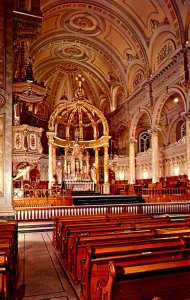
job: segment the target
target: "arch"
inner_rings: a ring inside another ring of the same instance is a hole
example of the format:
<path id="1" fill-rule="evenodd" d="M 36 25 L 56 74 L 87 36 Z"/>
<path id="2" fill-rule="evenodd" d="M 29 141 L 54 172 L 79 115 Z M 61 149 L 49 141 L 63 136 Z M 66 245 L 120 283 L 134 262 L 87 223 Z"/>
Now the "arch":
<path id="1" fill-rule="evenodd" d="M 177 138 L 176 129 L 177 125 L 181 120 L 182 122 L 182 118 L 179 119 L 177 115 L 170 123 L 168 129 L 166 137 L 166 145 L 176 142 L 177 142 L 178 139 Z M 173 137 L 172 135 L 173 133 Z"/>
<path id="2" fill-rule="evenodd" d="M 156 38 L 152 46 L 152 51 L 150 51 L 150 64 L 152 69 L 151 72 L 153 72 L 160 68 L 160 67 L 168 58 L 175 50 L 176 48 L 175 38 L 173 34 L 170 34 L 172 33 L 167 31 L 165 32 L 161 32 Z"/>
<path id="3" fill-rule="evenodd" d="M 122 85 L 117 85 L 119 84 L 112 86 L 111 89 L 111 111 L 114 111 L 117 107 L 120 101 L 119 101 L 123 94 L 123 90 L 121 86 Z"/>
<path id="4" fill-rule="evenodd" d="M 153 64 L 153 59 L 158 49 L 165 41 L 169 39 L 174 41 L 175 45 L 176 44 L 175 40 L 175 34 L 172 30 L 172 26 L 168 24 L 165 24 L 161 26 L 155 31 L 154 32 L 151 38 L 148 53 L 149 60 L 150 62 L 150 66 L 154 65 Z"/>
<path id="5" fill-rule="evenodd" d="M 166 91 L 165 95 L 160 95 L 162 96 L 158 97 L 154 108 L 153 117 L 154 115 L 153 122 L 153 126 L 155 127 L 159 126 L 160 118 L 162 110 L 163 107 L 168 98 L 174 94 L 179 94 L 184 104 L 184 111 L 187 112 L 187 103 L 184 92 L 183 91 L 181 87 L 181 89 L 178 87 L 171 87 Z"/>
<path id="6" fill-rule="evenodd" d="M 139 60 L 135 60 L 129 65 L 129 69 L 127 78 L 128 90 L 129 94 L 131 94 L 139 85 L 145 78 L 147 74 L 147 73 L 144 68 L 142 64 L 141 64 Z M 135 78 L 139 72 L 140 73 L 142 74 L 141 78 L 138 78 L 138 82 L 135 86 L 134 83 Z"/>
<path id="7" fill-rule="evenodd" d="M 117 154 L 125 155 L 129 154 L 127 152 L 127 145 L 129 138 L 129 128 L 126 122 L 120 122 L 115 135 L 115 152 L 116 150 Z"/>
<path id="8" fill-rule="evenodd" d="M 151 127 L 152 125 L 152 116 L 150 111 L 146 108 L 139 108 L 139 109 L 135 115 L 134 114 L 133 118 L 131 122 L 130 131 L 130 139 L 135 139 L 136 137 L 136 131 L 139 120 L 144 113 L 147 114 L 148 118 L 150 122 Z"/>

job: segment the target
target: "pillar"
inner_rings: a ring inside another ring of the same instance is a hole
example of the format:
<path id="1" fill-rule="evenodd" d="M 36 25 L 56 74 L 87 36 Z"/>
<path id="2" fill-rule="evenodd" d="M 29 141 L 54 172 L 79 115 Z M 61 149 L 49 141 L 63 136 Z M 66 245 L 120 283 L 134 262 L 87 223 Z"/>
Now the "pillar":
<path id="1" fill-rule="evenodd" d="M 108 149 L 108 145 L 105 145 L 104 148 L 104 177 L 103 192 L 105 194 L 109 194 L 110 192 L 109 176 L 109 162 Z"/>
<path id="2" fill-rule="evenodd" d="M 159 162 L 159 145 L 158 140 L 159 130 L 157 129 L 152 129 L 151 131 L 151 135 L 152 153 L 152 183 L 160 182 L 159 181 L 160 164 Z"/>
<path id="3" fill-rule="evenodd" d="M 49 183 L 49 187 L 50 189 L 53 183 L 53 147 L 54 137 L 55 133 L 53 132 L 47 132 L 48 142 L 49 148 L 49 152 L 48 169 L 48 177 Z"/>
<path id="4" fill-rule="evenodd" d="M 52 160 L 52 171 L 54 177 L 56 174 L 56 147 L 53 145 Z"/>
<path id="5" fill-rule="evenodd" d="M 95 161 L 96 175 L 96 183 L 99 184 L 99 148 L 95 148 Z"/>
<path id="6" fill-rule="evenodd" d="M 129 142 L 129 184 L 134 184 L 136 180 L 135 173 L 135 145 L 136 141 L 131 139 Z"/>

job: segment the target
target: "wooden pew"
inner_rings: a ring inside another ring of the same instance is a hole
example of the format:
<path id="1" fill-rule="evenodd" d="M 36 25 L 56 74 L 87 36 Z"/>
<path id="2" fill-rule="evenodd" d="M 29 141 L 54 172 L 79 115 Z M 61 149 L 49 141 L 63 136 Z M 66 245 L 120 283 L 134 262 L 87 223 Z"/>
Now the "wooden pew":
<path id="1" fill-rule="evenodd" d="M 160 222 L 162 223 L 163 221 L 158 219 L 154 220 L 151 216 L 147 216 L 143 215 L 142 216 L 138 218 L 137 216 L 131 215 L 132 216 L 126 218 L 126 214 L 125 216 L 121 216 L 121 218 L 117 216 L 117 219 L 116 217 L 110 218 L 109 215 L 106 219 L 100 220 L 95 217 L 91 220 L 92 219 L 89 219 L 85 221 L 81 220 L 77 221 L 65 220 L 64 221 L 60 220 L 59 225 L 57 228 L 56 236 L 55 240 L 53 240 L 54 245 L 58 251 L 59 250 L 63 255 L 63 246 L 64 248 L 63 240 L 65 244 L 67 241 L 67 234 L 68 228 L 76 228 L 86 227 L 94 227 L 105 228 L 105 225 L 110 227 L 110 225 L 115 225 L 117 226 L 126 224 L 129 226 L 128 229 L 133 228 L 134 230 L 134 224 L 139 222 L 146 223 L 151 220 L 154 222 Z M 169 222 L 170 220 L 171 219 L 167 217 L 163 219 Z M 80 232 L 84 231 L 84 228 L 82 228 Z"/>
<path id="2" fill-rule="evenodd" d="M 118 224 L 110 224 L 101 223 L 93 224 L 93 226 L 90 226 L 90 223 L 86 224 L 74 224 L 64 227 L 64 230 L 60 234 L 60 239 L 61 243 L 59 247 L 60 255 L 63 260 L 64 266 L 68 267 L 71 259 L 70 254 L 70 250 L 72 246 L 73 248 L 74 242 L 75 234 L 86 236 L 95 235 L 103 235 L 110 232 L 118 232 L 122 233 L 126 231 L 133 230 L 153 230 L 157 228 L 179 228 L 177 227 L 185 228 L 189 228 L 189 222 L 185 220 L 186 221 L 175 222 L 171 222 L 167 220 L 165 221 L 149 221 L 141 223 L 139 220 L 136 220 L 136 223 L 130 223 Z"/>
<path id="3" fill-rule="evenodd" d="M 158 237 L 162 238 L 165 237 L 190 236 L 190 229 L 156 229 L 154 230 L 130 231 L 123 233 L 116 233 L 116 232 L 103 235 L 99 236 L 100 235 L 82 236 L 75 234 L 74 243 L 70 250 L 71 254 L 70 257 L 70 261 L 68 262 L 70 269 L 71 275 L 71 279 L 74 285 L 76 285 L 80 282 L 81 278 L 81 274 L 80 261 L 84 261 L 86 252 L 86 247 L 92 246 L 103 245 L 110 245 L 116 243 L 119 245 L 127 243 L 133 241 L 138 241 L 148 239 L 152 239 Z"/>
<path id="4" fill-rule="evenodd" d="M 175 256 L 175 251 L 177 251 L 177 257 L 179 254 L 184 252 L 186 246 L 189 247 L 189 243 L 187 243 L 188 238 L 181 238 L 157 239 L 140 241 L 136 243 L 132 243 L 127 245 L 122 246 L 114 245 L 110 246 L 104 245 L 106 246 L 87 247 L 86 252 L 86 258 L 84 262 L 82 262 L 82 269 L 81 292 L 81 299 L 90 300 L 97 300 L 97 284 L 100 277 L 105 280 L 108 275 L 107 264 L 109 260 L 114 260 L 116 264 L 120 265 L 122 263 L 127 262 L 127 266 L 136 264 L 139 265 L 145 263 L 149 263 L 153 261 L 162 261 L 165 259 L 169 259 L 173 260 Z M 187 248 L 189 250 L 184 254 L 189 256 L 190 252 L 190 248 Z"/>
<path id="5" fill-rule="evenodd" d="M 2 278 L 3 282 L 2 281 L 3 287 L 3 298 L 1 299 L 11 299 L 12 292 L 11 289 L 13 285 L 13 276 L 11 268 L 11 260 L 10 255 L 11 257 L 10 251 L 8 248 L 7 250 L 5 246 L 3 251 L 0 243 L 0 274 Z"/>
<path id="6" fill-rule="evenodd" d="M 18 249 L 18 223 L 13 221 L 0 221 L 0 272 L 3 276 L 3 299 L 9 299 L 11 300 L 13 295 L 13 289 L 15 285 L 16 272 L 16 268 Z"/>
<path id="7" fill-rule="evenodd" d="M 105 233 L 104 235 L 100 235 L 82 236 L 78 234 L 75 234 L 73 246 L 70 249 L 71 254 L 70 256 L 70 260 L 68 263 L 70 268 L 71 276 L 72 281 L 74 285 L 76 285 L 80 282 L 81 278 L 81 273 L 80 262 L 85 259 L 86 252 L 86 248 L 90 246 L 105 245 L 111 245 L 117 243 L 117 245 L 120 245 L 125 244 L 132 241 L 136 241 L 154 238 L 155 234 L 154 231 L 150 230 L 143 230 L 141 231 L 130 231 L 122 233 L 118 232 Z"/>
<path id="8" fill-rule="evenodd" d="M 0 273 L 0 300 L 6 299 L 5 298 L 4 289 L 4 285 L 3 274 Z"/>
<path id="9" fill-rule="evenodd" d="M 184 300 L 189 299 L 190 291 L 190 287 L 189 283 L 190 279 L 190 258 L 186 259 L 183 259 L 172 261 L 148 264 L 137 266 L 131 266 L 123 265 L 118 267 L 112 260 L 108 265 L 109 275 L 106 285 L 104 281 L 100 280 L 99 283 L 100 298 L 96 298 L 96 300 L 135 300 L 151 299 Z"/>
<path id="10" fill-rule="evenodd" d="M 154 216 L 148 215 L 138 214 L 138 215 L 127 213 L 119 213 L 115 214 L 109 214 L 103 215 L 105 214 L 97 215 L 88 215 L 74 216 L 54 217 L 53 234 L 53 244 L 56 249 L 58 246 L 57 244 L 60 236 L 60 232 L 63 228 L 64 225 L 73 224 L 83 223 L 88 222 L 92 224 L 92 223 L 103 222 L 113 222 L 111 221 L 119 222 L 119 220 L 127 220 L 131 219 L 146 220 L 152 220 Z"/>

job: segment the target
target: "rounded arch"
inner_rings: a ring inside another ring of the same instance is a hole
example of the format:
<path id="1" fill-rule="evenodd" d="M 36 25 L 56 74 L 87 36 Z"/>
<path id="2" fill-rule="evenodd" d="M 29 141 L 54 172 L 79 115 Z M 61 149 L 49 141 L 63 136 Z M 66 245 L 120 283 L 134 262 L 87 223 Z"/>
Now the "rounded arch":
<path id="1" fill-rule="evenodd" d="M 136 63 L 133 63 L 130 68 L 128 74 L 127 83 L 128 81 L 128 89 L 130 95 L 141 83 L 142 83 L 146 76 L 147 75 L 145 71 L 143 66 L 138 62 L 140 61 L 136 61 Z"/>
<path id="2" fill-rule="evenodd" d="M 150 111 L 146 108 L 139 108 L 139 109 L 135 115 L 134 114 L 133 118 L 131 122 L 130 133 L 130 139 L 136 139 L 136 134 L 138 123 L 141 117 L 145 114 L 146 114 L 150 124 L 150 127 L 152 127 L 152 115 Z"/>
<path id="3" fill-rule="evenodd" d="M 104 115 L 108 114 L 110 111 L 110 103 L 106 96 L 103 96 L 99 99 L 101 99 L 100 102 L 100 109 Z"/>
<path id="4" fill-rule="evenodd" d="M 170 123 L 168 129 L 166 137 L 166 145 L 171 144 L 178 141 L 178 140 L 182 138 L 181 133 L 179 132 L 181 128 L 179 128 L 183 125 L 181 124 L 184 123 L 184 119 L 181 117 L 176 116 Z"/>
<path id="5" fill-rule="evenodd" d="M 161 31 L 153 40 L 152 38 L 152 42 L 150 46 L 149 56 L 151 69 L 151 73 L 152 73 L 158 69 L 168 58 L 171 54 L 175 51 L 176 47 L 175 35 L 171 32 L 169 30 L 170 26 L 167 26 L 168 30 L 165 31 Z"/>
<path id="6" fill-rule="evenodd" d="M 154 108 L 153 115 L 153 127 L 155 127 L 159 126 L 160 119 L 163 107 L 165 103 L 168 99 L 170 97 L 173 95 L 179 95 L 182 101 L 183 101 L 184 107 L 184 112 L 187 112 L 187 103 L 185 95 L 183 91 L 183 90 L 178 87 L 171 87 L 166 91 L 165 95 L 160 95 L 160 97 L 158 97 Z"/>
<path id="7" fill-rule="evenodd" d="M 116 84 L 112 86 L 111 89 L 111 110 L 114 111 L 117 107 L 119 103 L 121 98 L 123 98 L 123 93 L 124 95 L 123 88 L 120 86 L 122 85 Z"/>
<path id="8" fill-rule="evenodd" d="M 117 130 L 115 134 L 115 149 L 118 155 L 128 155 L 127 142 L 128 144 L 129 136 L 129 128 L 127 123 L 126 122 L 122 122 L 118 124 L 118 126 Z"/>

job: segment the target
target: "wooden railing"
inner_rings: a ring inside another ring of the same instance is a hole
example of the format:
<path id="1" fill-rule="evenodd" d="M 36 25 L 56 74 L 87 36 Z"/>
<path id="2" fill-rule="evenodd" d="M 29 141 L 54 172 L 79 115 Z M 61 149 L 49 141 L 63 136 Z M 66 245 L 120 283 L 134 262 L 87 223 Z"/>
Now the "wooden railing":
<path id="1" fill-rule="evenodd" d="M 26 206 L 36 206 L 34 207 L 43 206 L 70 206 L 73 204 L 72 201 L 72 197 L 71 190 L 58 189 L 52 188 L 54 189 L 38 189 L 34 188 L 32 189 L 14 189 L 13 198 L 13 202 L 12 200 L 13 207 Z"/>
<path id="2" fill-rule="evenodd" d="M 176 195 L 186 195 L 187 191 L 186 188 L 182 187 L 180 188 L 176 188 L 172 187 L 170 188 L 164 188 L 160 189 L 152 188 L 142 188 L 142 196 L 147 196 L 145 195 L 152 196 L 159 196 Z"/>
<path id="3" fill-rule="evenodd" d="M 33 207 L 23 208 L 19 207 L 15 207 L 15 216 L 16 220 L 21 221 L 30 221 L 47 220 L 51 220 L 54 216 L 89 215 L 100 214 L 113 213 L 123 213 L 123 212 L 136 214 L 140 213 L 145 214 L 180 214 L 184 213 L 188 214 L 190 210 L 190 201 L 186 201 L 182 202 L 158 203 L 133 204 L 121 204 L 115 205 L 109 206 L 111 205 L 83 206 L 69 206 Z"/>

